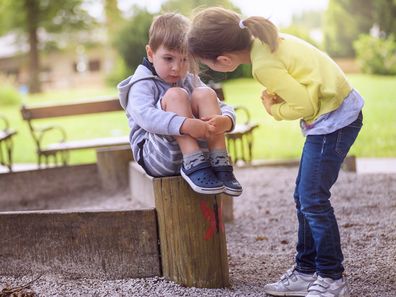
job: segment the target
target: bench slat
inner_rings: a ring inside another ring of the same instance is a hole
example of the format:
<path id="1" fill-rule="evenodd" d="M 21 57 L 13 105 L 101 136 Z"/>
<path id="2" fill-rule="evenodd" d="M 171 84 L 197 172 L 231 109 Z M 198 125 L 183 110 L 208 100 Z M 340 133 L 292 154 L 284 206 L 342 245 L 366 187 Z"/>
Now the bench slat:
<path id="1" fill-rule="evenodd" d="M 85 140 L 81 140 L 69 141 L 65 143 L 56 143 L 48 145 L 46 148 L 42 149 L 42 152 L 51 152 L 66 151 L 73 150 L 86 149 L 104 147 L 112 146 L 129 145 L 129 140 L 128 136 L 123 136 L 121 137 L 116 137 L 104 138 Z"/>
<path id="2" fill-rule="evenodd" d="M 108 100 L 77 103 L 68 104 L 52 106 L 32 107 L 31 108 L 24 106 L 22 107 L 21 112 L 24 120 L 38 119 L 67 116 L 87 114 L 98 113 L 103 112 L 118 111 L 123 110 L 118 99 L 114 97 L 112 99 Z"/>

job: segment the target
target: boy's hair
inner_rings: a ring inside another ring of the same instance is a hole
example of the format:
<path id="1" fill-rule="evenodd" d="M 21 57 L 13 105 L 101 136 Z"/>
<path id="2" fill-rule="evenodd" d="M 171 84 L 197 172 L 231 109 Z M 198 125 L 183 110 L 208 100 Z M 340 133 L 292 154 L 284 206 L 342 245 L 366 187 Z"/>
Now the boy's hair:
<path id="1" fill-rule="evenodd" d="M 242 21 L 238 14 L 232 11 L 218 7 L 211 7 L 198 12 L 193 19 L 191 28 L 188 34 L 188 47 L 190 54 L 196 57 L 207 59 L 214 60 L 219 56 L 225 53 L 249 49 L 253 38 L 257 38 L 268 45 L 272 52 L 276 50 L 278 45 L 278 31 L 275 25 L 264 17 L 250 17 Z M 242 22 L 242 29 L 240 23 Z"/>
<path id="2" fill-rule="evenodd" d="M 149 40 L 148 44 L 154 52 L 162 45 L 166 48 L 170 50 L 177 50 L 186 51 L 186 37 L 189 27 L 190 23 L 188 18 L 180 14 L 174 13 L 166 13 L 155 17 L 150 27 L 149 34 Z"/>

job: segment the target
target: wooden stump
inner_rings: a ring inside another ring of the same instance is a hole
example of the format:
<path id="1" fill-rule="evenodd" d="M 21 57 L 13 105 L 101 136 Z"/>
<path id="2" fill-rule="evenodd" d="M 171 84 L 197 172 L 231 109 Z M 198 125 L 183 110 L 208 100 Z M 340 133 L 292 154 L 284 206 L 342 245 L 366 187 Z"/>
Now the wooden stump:
<path id="1" fill-rule="evenodd" d="M 153 178 L 155 201 L 159 225 L 160 243 L 163 275 L 168 279 L 189 287 L 220 288 L 229 286 L 229 277 L 225 230 L 222 217 L 222 195 L 202 195 L 194 192 L 180 176 L 175 177 Z"/>
<path id="2" fill-rule="evenodd" d="M 143 207 L 155 208 L 155 204 L 153 182 L 154 178 L 147 175 L 140 165 L 135 162 L 130 162 L 129 174 L 130 180 L 130 188 L 132 199 Z M 234 198 L 224 194 L 221 194 L 222 201 L 223 221 L 226 222 L 232 222 L 234 218 L 233 213 L 233 200 Z"/>
<path id="3" fill-rule="evenodd" d="M 101 148 L 97 149 L 97 163 L 99 175 L 103 189 L 107 191 L 115 191 L 123 189 L 127 189 L 129 184 L 129 162 L 133 160 L 131 149 L 129 146 L 120 146 L 116 147 L 111 147 Z"/>

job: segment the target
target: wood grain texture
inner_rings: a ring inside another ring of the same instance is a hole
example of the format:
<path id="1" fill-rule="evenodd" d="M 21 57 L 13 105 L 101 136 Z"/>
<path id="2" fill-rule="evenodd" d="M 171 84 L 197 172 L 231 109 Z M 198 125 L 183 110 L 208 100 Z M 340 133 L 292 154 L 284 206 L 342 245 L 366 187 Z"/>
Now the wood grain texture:
<path id="1" fill-rule="evenodd" d="M 180 284 L 190 287 L 221 288 L 229 286 L 229 277 L 225 230 L 222 217 L 222 199 L 220 195 L 203 195 L 194 192 L 180 176 L 174 177 L 154 178 L 154 193 L 159 227 L 161 255 L 163 275 L 167 278 Z"/>

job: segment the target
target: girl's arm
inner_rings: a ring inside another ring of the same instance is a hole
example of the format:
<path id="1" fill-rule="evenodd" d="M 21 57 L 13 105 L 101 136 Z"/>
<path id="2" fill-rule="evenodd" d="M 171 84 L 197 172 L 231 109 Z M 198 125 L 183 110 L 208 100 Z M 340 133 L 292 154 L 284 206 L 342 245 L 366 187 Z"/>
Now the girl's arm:
<path id="1" fill-rule="evenodd" d="M 317 107 L 315 107 L 314 100 L 310 95 L 306 86 L 303 85 L 294 79 L 287 71 L 287 70 L 281 67 L 270 67 L 272 68 L 258 71 L 254 74 L 255 78 L 262 84 L 278 96 L 284 100 L 280 103 L 274 102 L 270 105 L 268 101 L 266 109 L 269 108 L 269 112 L 276 120 L 294 120 L 312 116 L 316 111 Z"/>

